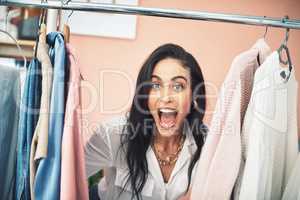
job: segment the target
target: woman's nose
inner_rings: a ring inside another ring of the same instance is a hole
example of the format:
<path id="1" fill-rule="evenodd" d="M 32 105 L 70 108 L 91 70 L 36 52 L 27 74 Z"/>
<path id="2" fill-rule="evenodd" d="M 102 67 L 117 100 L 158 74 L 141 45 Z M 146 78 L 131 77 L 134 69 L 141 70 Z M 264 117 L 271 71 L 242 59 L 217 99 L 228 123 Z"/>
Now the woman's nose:
<path id="1" fill-rule="evenodd" d="M 163 87 L 163 88 L 161 92 L 161 96 L 160 100 L 165 102 L 169 102 L 173 100 L 173 96 L 172 92 L 168 86 L 167 86 Z"/>

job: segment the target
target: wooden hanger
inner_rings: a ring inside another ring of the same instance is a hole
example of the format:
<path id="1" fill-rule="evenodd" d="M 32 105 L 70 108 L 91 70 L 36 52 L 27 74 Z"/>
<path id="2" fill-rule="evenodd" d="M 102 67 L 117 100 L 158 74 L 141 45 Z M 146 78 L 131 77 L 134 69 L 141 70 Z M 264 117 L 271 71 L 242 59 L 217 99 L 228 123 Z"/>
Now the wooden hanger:
<path id="1" fill-rule="evenodd" d="M 66 44 L 69 43 L 70 39 L 70 28 L 68 24 L 70 18 L 73 13 L 73 9 L 70 14 L 69 14 L 65 23 L 63 27 L 63 31 L 64 39 Z M 62 5 L 66 5 L 72 0 L 67 0 L 64 4 L 63 0 L 61 0 L 62 4 Z"/>

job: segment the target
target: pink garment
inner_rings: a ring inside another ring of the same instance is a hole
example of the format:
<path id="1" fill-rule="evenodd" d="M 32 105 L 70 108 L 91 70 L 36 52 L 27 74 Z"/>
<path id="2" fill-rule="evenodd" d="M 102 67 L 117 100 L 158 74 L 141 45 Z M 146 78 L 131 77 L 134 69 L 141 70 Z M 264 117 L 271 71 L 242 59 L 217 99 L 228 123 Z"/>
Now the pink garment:
<path id="1" fill-rule="evenodd" d="M 195 178 L 192 189 L 191 198 L 193 200 L 229 200 L 231 193 L 238 175 L 240 166 L 242 149 L 241 144 L 241 126 L 250 98 L 252 89 L 253 79 L 255 71 L 259 65 L 257 60 L 258 56 L 262 61 L 265 53 L 265 52 L 269 50 L 264 40 L 260 39 L 251 49 L 237 56 L 234 60 L 223 84 L 217 101 L 208 136 L 202 150 L 197 169 Z"/>
<path id="2" fill-rule="evenodd" d="M 79 66 L 74 57 L 73 51 L 71 47 L 67 45 L 67 49 L 69 62 L 70 75 L 68 95 L 67 99 L 65 115 L 65 122 L 62 141 L 62 149 L 61 172 L 61 186 L 60 199 L 67 200 L 88 200 L 88 188 L 87 179 L 85 171 L 84 148 L 82 134 L 81 108 L 80 87 L 81 78 Z"/>

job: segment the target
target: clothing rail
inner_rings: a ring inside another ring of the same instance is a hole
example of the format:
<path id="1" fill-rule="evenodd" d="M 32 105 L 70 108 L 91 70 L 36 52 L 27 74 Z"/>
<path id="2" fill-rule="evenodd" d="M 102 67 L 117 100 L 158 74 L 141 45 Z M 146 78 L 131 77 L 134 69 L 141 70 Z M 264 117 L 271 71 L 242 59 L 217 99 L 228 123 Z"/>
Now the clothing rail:
<path id="1" fill-rule="evenodd" d="M 300 29 L 300 19 L 294 20 L 291 19 L 262 17 L 258 16 L 249 16 L 230 14 L 217 13 L 196 11 L 192 11 L 172 9 L 151 8 L 136 6 L 121 5 L 109 4 L 91 3 L 73 2 L 71 1 L 67 4 L 62 4 L 60 0 L 54 1 L 49 0 L 46 2 L 42 3 L 38 0 L 0 0 L 0 5 L 14 6 L 21 7 L 28 7 L 53 9 L 74 10 L 80 11 L 101 12 L 109 13 L 128 14 L 137 14 L 141 15 L 162 17 L 175 18 L 188 19 L 209 21 L 222 22 L 234 23 L 250 25 L 264 26 L 295 29 Z"/>

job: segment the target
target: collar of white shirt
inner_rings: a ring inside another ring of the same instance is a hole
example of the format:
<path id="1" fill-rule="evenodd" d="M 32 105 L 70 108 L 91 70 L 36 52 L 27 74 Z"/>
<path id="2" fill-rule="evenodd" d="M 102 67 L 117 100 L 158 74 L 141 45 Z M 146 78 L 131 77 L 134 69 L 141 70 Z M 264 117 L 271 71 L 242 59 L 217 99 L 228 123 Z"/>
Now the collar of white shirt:
<path id="1" fill-rule="evenodd" d="M 186 134 L 186 138 L 182 149 L 180 153 L 170 177 L 168 183 L 172 182 L 173 179 L 176 175 L 183 167 L 189 163 L 190 159 L 195 152 L 197 148 L 192 132 L 187 129 L 184 129 Z M 150 145 L 146 154 L 148 165 L 149 172 L 153 177 L 154 178 L 156 183 L 160 183 L 161 185 L 165 185 L 161 172 L 160 167 L 153 150 L 152 149 Z"/>

